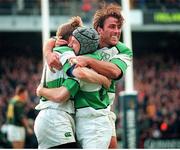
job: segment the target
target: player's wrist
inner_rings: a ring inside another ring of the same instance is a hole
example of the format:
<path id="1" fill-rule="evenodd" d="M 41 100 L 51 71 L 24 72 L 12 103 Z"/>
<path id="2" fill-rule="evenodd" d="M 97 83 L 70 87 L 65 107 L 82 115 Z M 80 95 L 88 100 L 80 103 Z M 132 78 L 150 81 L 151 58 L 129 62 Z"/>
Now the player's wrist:
<path id="1" fill-rule="evenodd" d="M 90 67 L 90 69 L 93 63 L 93 60 L 95 59 L 89 58 L 87 57 L 86 61 L 87 67 Z"/>

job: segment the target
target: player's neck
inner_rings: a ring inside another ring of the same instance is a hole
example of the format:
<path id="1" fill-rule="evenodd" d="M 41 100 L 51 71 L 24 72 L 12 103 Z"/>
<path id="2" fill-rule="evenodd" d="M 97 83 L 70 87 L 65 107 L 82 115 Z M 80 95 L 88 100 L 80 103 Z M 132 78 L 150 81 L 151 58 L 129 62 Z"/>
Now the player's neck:
<path id="1" fill-rule="evenodd" d="M 107 47 L 108 47 L 107 43 L 106 43 L 102 40 L 100 40 L 99 45 L 100 48 Z"/>

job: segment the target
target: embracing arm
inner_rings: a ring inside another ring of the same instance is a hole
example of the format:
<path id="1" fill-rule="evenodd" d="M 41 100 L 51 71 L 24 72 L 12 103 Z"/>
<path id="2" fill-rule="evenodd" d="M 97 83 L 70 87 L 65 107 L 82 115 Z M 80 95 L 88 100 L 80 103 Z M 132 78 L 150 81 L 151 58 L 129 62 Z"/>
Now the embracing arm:
<path id="1" fill-rule="evenodd" d="M 114 64 L 109 62 L 101 61 L 88 57 L 84 56 L 79 56 L 76 58 L 78 63 L 77 62 L 77 66 L 87 66 L 91 68 L 100 74 L 101 74 L 111 79 L 117 79 L 120 75 L 121 77 L 122 72 L 120 68 L 118 68 L 118 66 Z"/>
<path id="2" fill-rule="evenodd" d="M 79 90 L 80 86 L 79 87 L 79 83 L 76 79 L 72 78 L 68 78 L 62 83 L 61 87 L 53 88 L 45 88 L 40 84 L 36 90 L 37 97 L 38 96 L 42 96 L 46 98 L 51 101 L 58 102 L 66 101 L 71 97 L 73 98 Z"/>
<path id="3" fill-rule="evenodd" d="M 122 72 L 120 68 L 119 68 L 114 64 L 109 62 L 101 61 L 94 59 L 91 60 L 91 58 L 88 62 L 89 66 L 99 73 L 107 77 L 113 79 L 117 79 L 120 75 L 121 77 Z"/>
<path id="4" fill-rule="evenodd" d="M 132 59 L 133 53 L 131 49 L 130 49 L 124 44 L 120 42 L 118 42 L 118 44 L 114 47 L 112 47 L 112 50 L 114 51 L 113 49 L 116 49 L 115 54 L 109 61 L 111 62 L 103 61 L 101 61 L 91 58 L 83 56 L 79 56 L 76 58 L 77 62 L 77 66 L 79 66 L 83 67 L 87 66 L 91 68 L 100 74 L 101 74 L 111 79 L 118 79 L 122 77 L 122 76 L 125 72 L 127 68 L 132 61 Z"/>
<path id="5" fill-rule="evenodd" d="M 62 66 L 59 61 L 59 56 L 55 53 L 52 52 L 52 50 L 55 46 L 55 41 L 56 43 L 55 39 L 51 38 L 43 45 L 43 54 L 46 60 L 48 65 L 52 72 L 53 72 L 55 71 L 51 68 L 57 68 L 55 69 L 59 70 L 63 67 Z"/>
<path id="6" fill-rule="evenodd" d="M 77 78 L 81 80 L 83 80 L 87 82 L 95 83 L 103 85 L 105 88 L 109 88 L 109 87 L 111 83 L 111 81 L 106 77 L 100 74 L 99 74 L 93 70 L 86 67 L 78 67 L 73 70 L 73 75 Z"/>
<path id="7" fill-rule="evenodd" d="M 42 96 L 48 99 L 49 100 L 56 102 L 59 102 L 66 101 L 70 98 L 70 94 L 66 87 L 62 86 L 57 88 L 45 88 L 40 85 L 39 85 L 37 89 L 36 88 L 36 92 L 37 96 Z"/>
<path id="8" fill-rule="evenodd" d="M 51 38 L 49 39 L 44 43 L 43 48 L 43 54 L 45 57 L 49 57 L 47 56 L 52 53 L 52 50 L 55 46 L 55 39 Z"/>

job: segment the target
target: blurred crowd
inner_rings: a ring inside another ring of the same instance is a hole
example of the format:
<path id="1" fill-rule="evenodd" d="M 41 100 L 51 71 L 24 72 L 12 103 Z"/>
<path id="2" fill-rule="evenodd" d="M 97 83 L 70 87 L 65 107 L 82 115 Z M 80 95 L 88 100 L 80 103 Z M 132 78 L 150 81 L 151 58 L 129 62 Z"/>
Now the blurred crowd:
<path id="1" fill-rule="evenodd" d="M 180 138 L 180 75 L 179 77 L 180 69 L 180 64 L 178 60 L 174 57 L 169 55 L 163 55 L 165 54 L 158 55 L 152 54 L 154 55 L 140 57 L 134 60 L 134 67 L 135 89 L 139 92 L 138 99 L 138 107 L 139 105 L 138 114 L 138 121 L 140 134 L 141 147 L 142 147 L 144 140 L 148 138 L 161 139 L 165 139 Z"/>
<path id="2" fill-rule="evenodd" d="M 7 109 L 9 100 L 10 100 L 15 93 L 15 89 L 17 85 L 21 84 L 26 86 L 28 90 L 29 96 L 29 98 L 26 104 L 25 110 L 29 123 L 33 130 L 33 124 L 36 116 L 38 112 L 34 110 L 34 108 L 39 101 L 39 100 L 35 93 L 36 88 L 38 83 L 39 83 L 41 76 L 42 67 L 42 63 L 41 61 L 37 61 L 37 58 L 33 58 L 21 57 L 13 56 L 15 57 L 5 57 L 0 59 L 0 125 L 1 129 L 0 136 L 0 148 L 11 148 L 11 145 L 9 144 L 8 143 L 6 135 L 7 129 L 6 123 L 7 121 Z M 30 137 L 26 136 L 26 142 L 27 140 L 25 147 L 30 148 L 37 148 L 37 142 L 35 138 L 35 134 Z"/>
<path id="3" fill-rule="evenodd" d="M 145 139 L 152 138 L 180 138 L 180 91 L 179 93 L 180 85 L 180 64 L 178 60 L 171 56 L 167 55 L 159 54 L 161 55 L 143 55 L 142 57 L 134 58 L 134 70 L 135 88 L 138 92 L 138 123 L 140 139 L 140 147 L 143 147 L 143 143 Z M 6 122 L 6 116 L 7 106 L 9 99 L 13 96 L 15 87 L 19 83 L 27 86 L 29 93 L 29 99 L 26 106 L 26 114 L 33 127 L 33 122 L 38 112 L 34 110 L 35 105 L 37 104 L 39 100 L 35 93 L 36 87 L 39 82 L 41 77 L 42 65 L 42 61 L 35 57 L 31 58 L 23 57 L 24 56 L 18 57 L 13 56 L 6 58 L 4 57 L 0 59 L 0 122 L 1 132 L 5 131 L 4 130 L 4 125 Z M 121 81 L 118 86 L 118 92 L 122 90 L 123 82 Z M 26 144 L 26 147 L 31 148 L 34 146 L 32 141 Z M 2 138 L 0 135 L 0 141 Z"/>
<path id="4" fill-rule="evenodd" d="M 180 5 L 179 0 L 130 0 L 132 10 L 133 9 L 137 9 L 137 8 L 145 10 L 159 10 L 166 11 L 168 9 L 174 10 L 178 10 L 180 7 Z"/>
<path id="5" fill-rule="evenodd" d="M 120 0 L 69 0 L 49 0 L 50 12 L 51 15 L 68 15 L 86 13 L 87 13 L 88 16 L 90 12 L 92 12 L 104 2 L 109 3 L 117 3 L 121 4 Z M 40 7 L 41 9 L 41 0 L 0 0 L 0 14 L 5 15 L 17 15 L 15 14 L 22 15 L 39 15 L 41 12 Z M 154 10 L 160 10 L 165 11 L 168 9 L 175 10 L 179 10 L 180 6 L 179 0 L 130 0 L 130 5 L 131 9 Z"/>

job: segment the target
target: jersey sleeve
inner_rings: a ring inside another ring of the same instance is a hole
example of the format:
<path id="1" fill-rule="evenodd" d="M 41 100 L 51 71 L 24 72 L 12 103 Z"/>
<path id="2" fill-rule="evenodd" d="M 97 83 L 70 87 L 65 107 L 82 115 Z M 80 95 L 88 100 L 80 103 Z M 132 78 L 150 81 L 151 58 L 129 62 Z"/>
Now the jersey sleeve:
<path id="1" fill-rule="evenodd" d="M 118 50 L 118 54 L 113 56 L 110 60 L 110 62 L 111 62 L 116 65 L 122 70 L 123 74 L 124 74 L 127 68 L 130 64 L 132 61 L 132 57 L 133 55 L 132 50 L 125 46 L 123 43 L 119 42 L 115 47 L 112 48 L 116 48 Z"/>
<path id="2" fill-rule="evenodd" d="M 121 54 L 117 54 L 119 55 L 113 57 L 110 61 L 112 63 L 116 65 L 122 70 L 123 74 L 124 74 L 126 70 L 129 65 L 129 63 L 132 61 L 130 60 L 129 59 L 127 63 L 127 59 L 125 62 L 122 58 L 124 57 L 122 56 L 121 58 Z"/>
<path id="3" fill-rule="evenodd" d="M 66 61 L 66 62 L 63 67 L 63 70 L 67 77 L 65 81 L 63 82 L 62 86 L 66 87 L 69 92 L 71 93 L 71 97 L 73 98 L 76 94 L 80 88 L 80 80 L 72 76 L 69 76 L 68 71 L 69 71 L 74 68 L 73 67 L 69 62 L 70 61 Z"/>
<path id="4" fill-rule="evenodd" d="M 67 61 L 68 60 L 70 59 L 68 58 L 75 57 L 76 56 L 73 50 L 70 48 L 66 46 L 62 46 L 64 47 L 57 47 L 52 50 L 57 53 L 60 57 L 59 56 L 59 60 L 63 66 Z"/>
<path id="5" fill-rule="evenodd" d="M 60 61 L 62 64 L 63 66 L 66 62 L 67 61 L 71 58 L 76 56 L 74 52 L 72 51 L 69 51 L 65 52 L 61 55 L 60 60 Z"/>
<path id="6" fill-rule="evenodd" d="M 67 62 L 63 65 L 63 70 L 65 74 L 66 72 L 66 75 L 68 71 L 72 66 L 69 61 L 65 61 Z"/>
<path id="7" fill-rule="evenodd" d="M 80 81 L 75 78 L 68 78 L 63 82 L 62 86 L 66 87 L 66 88 L 70 93 L 72 98 L 74 98 L 74 97 L 80 88 L 80 85 L 78 81 Z"/>

